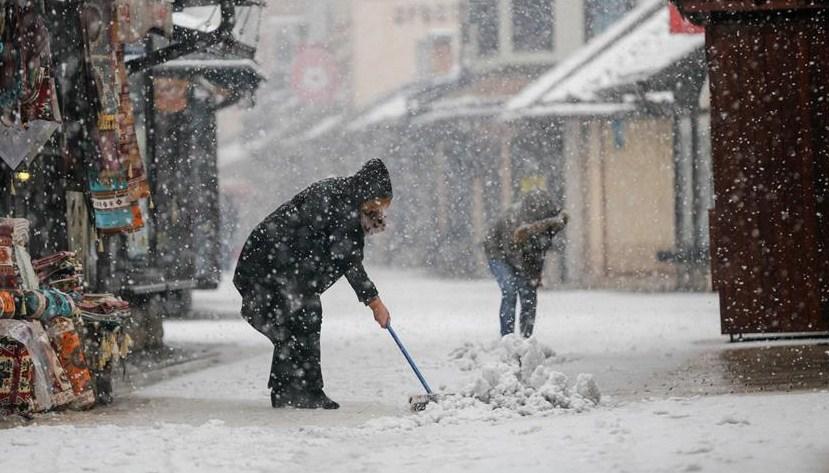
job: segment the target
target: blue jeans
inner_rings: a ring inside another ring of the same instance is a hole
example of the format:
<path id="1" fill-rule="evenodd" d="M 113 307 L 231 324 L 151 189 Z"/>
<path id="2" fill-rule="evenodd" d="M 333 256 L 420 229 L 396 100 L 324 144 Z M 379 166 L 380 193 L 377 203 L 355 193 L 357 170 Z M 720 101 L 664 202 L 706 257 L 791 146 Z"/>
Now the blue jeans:
<path id="1" fill-rule="evenodd" d="M 537 289 L 529 278 L 517 271 L 503 260 L 488 260 L 489 267 L 501 290 L 502 298 L 500 308 L 500 327 L 502 337 L 514 332 L 516 306 L 519 296 L 521 305 L 520 316 L 520 334 L 526 338 L 532 335 L 536 313 L 537 301 Z"/>

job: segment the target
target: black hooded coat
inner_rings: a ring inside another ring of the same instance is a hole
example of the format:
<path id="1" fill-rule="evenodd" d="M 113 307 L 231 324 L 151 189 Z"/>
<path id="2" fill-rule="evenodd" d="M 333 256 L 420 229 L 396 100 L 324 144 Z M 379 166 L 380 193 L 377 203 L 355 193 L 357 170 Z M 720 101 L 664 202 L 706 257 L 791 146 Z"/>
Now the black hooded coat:
<path id="1" fill-rule="evenodd" d="M 345 275 L 361 302 L 367 303 L 377 295 L 377 290 L 365 271 L 362 263 L 365 236 L 360 217 L 360 205 L 373 199 L 393 197 L 388 170 L 380 160 L 374 159 L 367 162 L 354 176 L 326 179 L 313 184 L 279 207 L 254 229 L 246 241 L 238 261 L 233 281 L 243 298 L 242 315 L 251 325 L 273 342 L 274 348 L 268 384 L 273 396 L 302 391 L 305 395 L 322 396 L 323 381 L 320 363 L 320 336 L 322 313 L 319 295 Z"/>
<path id="2" fill-rule="evenodd" d="M 279 207 L 254 229 L 246 241 L 238 261 L 233 282 L 247 304 L 260 297 L 263 292 L 276 296 L 305 298 L 321 294 L 345 274 L 359 300 L 365 303 L 377 295 L 377 291 L 362 265 L 365 235 L 361 225 L 359 208 L 364 202 L 375 199 L 392 197 L 392 188 L 388 170 L 380 159 L 371 159 L 354 176 L 324 179 L 313 184 Z"/>

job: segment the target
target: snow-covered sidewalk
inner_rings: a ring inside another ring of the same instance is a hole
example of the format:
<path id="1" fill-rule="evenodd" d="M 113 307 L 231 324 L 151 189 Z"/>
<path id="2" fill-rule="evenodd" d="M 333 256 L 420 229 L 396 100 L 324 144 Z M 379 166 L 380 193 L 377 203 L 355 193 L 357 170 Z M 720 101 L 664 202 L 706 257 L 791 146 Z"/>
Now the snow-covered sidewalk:
<path id="1" fill-rule="evenodd" d="M 687 369 L 700 357 L 727 347 L 719 332 L 716 298 L 714 294 L 624 294 L 608 292 L 541 292 L 535 338 L 549 351 L 535 364 L 545 364 L 547 371 L 565 374 L 572 386 L 579 373 L 591 373 L 604 397 L 598 408 L 578 403 L 579 409 L 543 409 L 525 417 L 515 410 L 494 414 L 486 405 L 430 411 L 414 416 L 407 411 L 407 397 L 421 389 L 388 334 L 376 326 L 369 311 L 360 305 L 346 284 L 340 283 L 324 297 L 323 368 L 327 393 L 343 405 L 339 411 L 274 410 L 269 407 L 265 383 L 271 357 L 266 339 L 238 319 L 168 321 L 164 327 L 170 344 L 212 343 L 235 356 L 220 365 L 143 388 L 117 401 L 114 406 L 85 413 L 60 413 L 43 417 L 28 426 L 0 430 L 0 463 L 3 471 L 124 471 L 128 472 L 293 471 L 723 471 L 827 471 L 829 459 L 829 392 L 699 396 L 695 393 L 722 392 L 715 373 Z M 371 273 L 392 313 L 392 322 L 433 386 L 444 392 L 462 393 L 480 377 L 485 358 L 497 353 L 497 288 L 491 281 L 453 281 L 404 272 L 375 271 Z M 238 296 L 227 283 L 220 290 L 196 295 L 196 309 L 227 314 L 238 312 Z"/>

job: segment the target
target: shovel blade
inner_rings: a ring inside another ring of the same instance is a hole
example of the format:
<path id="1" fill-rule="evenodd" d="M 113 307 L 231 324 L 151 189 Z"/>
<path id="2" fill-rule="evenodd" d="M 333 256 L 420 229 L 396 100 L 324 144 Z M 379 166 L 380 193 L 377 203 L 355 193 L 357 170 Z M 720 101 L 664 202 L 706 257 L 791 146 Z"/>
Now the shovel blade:
<path id="1" fill-rule="evenodd" d="M 428 404 L 432 403 L 436 403 L 440 401 L 441 396 L 437 394 L 419 394 L 410 396 L 409 401 L 410 409 L 415 412 L 424 410 Z"/>

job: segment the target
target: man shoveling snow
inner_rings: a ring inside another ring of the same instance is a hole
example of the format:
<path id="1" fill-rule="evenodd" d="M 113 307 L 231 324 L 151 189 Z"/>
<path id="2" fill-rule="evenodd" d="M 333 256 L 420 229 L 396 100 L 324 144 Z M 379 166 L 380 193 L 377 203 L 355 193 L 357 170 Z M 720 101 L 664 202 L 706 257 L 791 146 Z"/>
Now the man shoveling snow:
<path id="1" fill-rule="evenodd" d="M 337 409 L 339 405 L 324 394 L 320 358 L 320 334 L 322 318 L 320 295 L 342 277 L 346 277 L 360 301 L 370 307 L 378 324 L 385 329 L 390 319 L 389 312 L 365 271 L 362 262 L 365 235 L 382 231 L 385 227 L 383 214 L 390 204 L 392 197 L 392 187 L 387 167 L 378 159 L 371 159 L 354 176 L 326 179 L 313 184 L 279 207 L 254 229 L 246 241 L 237 264 L 233 282 L 243 299 L 242 316 L 273 343 L 274 349 L 268 384 L 273 407 L 284 407 Z"/>

